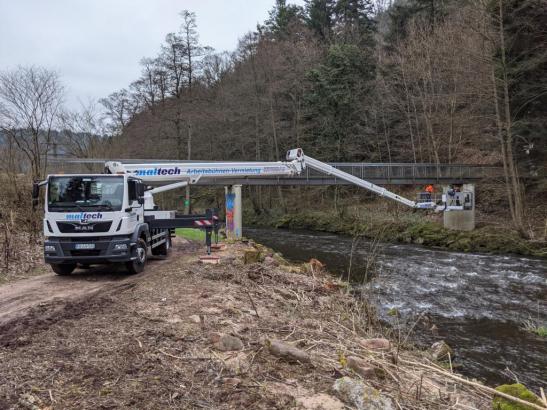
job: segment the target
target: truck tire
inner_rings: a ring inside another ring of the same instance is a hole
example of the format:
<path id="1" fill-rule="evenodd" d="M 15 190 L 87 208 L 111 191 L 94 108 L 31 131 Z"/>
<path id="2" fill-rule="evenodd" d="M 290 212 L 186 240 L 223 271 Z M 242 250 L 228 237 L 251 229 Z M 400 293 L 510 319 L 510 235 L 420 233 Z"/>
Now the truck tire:
<path id="1" fill-rule="evenodd" d="M 167 236 L 165 242 L 158 246 L 154 248 L 153 248 L 152 252 L 154 255 L 161 256 L 168 256 L 171 250 L 171 239 L 170 234 L 171 233 L 167 232 Z"/>
<path id="2" fill-rule="evenodd" d="M 69 275 L 73 272 L 76 267 L 76 263 L 72 263 L 70 264 L 51 264 L 52 269 L 56 274 L 64 276 Z"/>
<path id="3" fill-rule="evenodd" d="M 127 271 L 131 274 L 136 274 L 141 272 L 144 270 L 147 259 L 147 250 L 145 241 L 143 239 L 139 239 L 132 254 L 137 258 L 133 260 L 126 263 L 126 267 Z"/>

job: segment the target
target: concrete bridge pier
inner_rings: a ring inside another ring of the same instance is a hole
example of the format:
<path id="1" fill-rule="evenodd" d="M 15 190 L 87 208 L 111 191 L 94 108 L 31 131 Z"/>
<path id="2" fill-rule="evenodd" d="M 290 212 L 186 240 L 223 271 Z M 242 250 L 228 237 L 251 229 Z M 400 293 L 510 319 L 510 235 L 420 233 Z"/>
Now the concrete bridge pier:
<path id="1" fill-rule="evenodd" d="M 226 234 L 228 239 L 237 240 L 242 239 L 242 185 L 238 184 L 235 185 L 225 186 L 226 217 Z"/>
<path id="2" fill-rule="evenodd" d="M 443 186 L 443 197 L 446 201 L 447 205 L 447 209 L 443 213 L 443 217 L 444 227 L 448 229 L 464 231 L 470 231 L 475 229 L 475 184 L 463 184 L 456 186 L 460 187 L 460 191 L 455 193 L 453 196 L 448 195 L 449 190 L 455 185 L 447 185 Z M 457 207 L 462 205 L 464 209 L 450 209 L 451 206 Z"/>

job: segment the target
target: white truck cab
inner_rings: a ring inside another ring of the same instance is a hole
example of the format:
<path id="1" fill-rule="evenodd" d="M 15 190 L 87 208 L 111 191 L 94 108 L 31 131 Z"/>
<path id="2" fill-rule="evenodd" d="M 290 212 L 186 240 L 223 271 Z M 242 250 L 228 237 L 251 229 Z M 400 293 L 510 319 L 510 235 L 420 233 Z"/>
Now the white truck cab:
<path id="1" fill-rule="evenodd" d="M 144 267 L 148 253 L 159 254 L 167 254 L 170 244 L 170 231 L 165 228 L 156 233 L 145 220 L 144 197 L 144 186 L 140 179 L 127 175 L 91 174 L 79 175 L 49 175 L 42 184 L 46 186 L 45 202 L 44 231 L 45 236 L 44 249 L 45 262 L 50 264 L 55 272 L 61 274 L 70 274 L 78 264 L 85 265 L 100 263 L 124 262 L 131 273 L 140 272 Z M 162 243 L 152 236 L 159 233 Z"/>

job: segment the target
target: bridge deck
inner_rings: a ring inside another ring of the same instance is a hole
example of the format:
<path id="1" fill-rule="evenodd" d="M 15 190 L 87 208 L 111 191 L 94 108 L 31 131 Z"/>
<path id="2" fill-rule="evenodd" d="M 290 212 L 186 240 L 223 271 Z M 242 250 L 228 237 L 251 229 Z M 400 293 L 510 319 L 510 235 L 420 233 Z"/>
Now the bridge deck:
<path id="1" fill-rule="evenodd" d="M 413 185 L 451 183 L 469 183 L 481 180 L 499 180 L 503 178 L 503 171 L 502 167 L 492 166 L 456 164 L 398 163 L 328 163 L 336 168 L 355 176 L 373 183 L 383 185 Z M 300 176 L 284 177 L 220 178 L 209 178 L 205 181 L 201 181 L 198 185 L 231 185 L 235 184 L 254 185 L 309 185 L 313 186 L 328 185 L 348 185 L 347 181 L 332 177 L 307 167 Z M 63 172 L 67 173 L 92 172 L 101 172 L 104 165 L 104 160 L 92 160 L 56 157 L 50 160 L 50 169 L 51 173 Z M 168 161 L 125 159 L 120 161 L 128 163 L 142 163 L 151 162 L 160 163 Z"/>

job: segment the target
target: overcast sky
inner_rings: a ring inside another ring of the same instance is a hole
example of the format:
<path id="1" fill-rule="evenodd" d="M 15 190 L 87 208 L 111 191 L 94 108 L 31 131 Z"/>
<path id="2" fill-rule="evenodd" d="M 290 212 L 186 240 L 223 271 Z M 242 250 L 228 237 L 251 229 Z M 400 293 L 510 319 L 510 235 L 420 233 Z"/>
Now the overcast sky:
<path id="1" fill-rule="evenodd" d="M 73 109 L 78 108 L 79 102 L 104 97 L 116 90 L 126 87 L 140 75 L 139 61 L 143 57 L 155 57 L 167 33 L 176 31 L 180 24 L 179 11 L 186 9 L 196 13 L 201 42 L 219 51 L 236 49 L 238 38 L 266 19 L 275 0 L 0 0 L 0 70 L 12 69 L 19 65 L 38 65 L 58 70 L 67 89 L 67 105 Z M 302 4 L 304 0 L 292 0 L 291 3 Z"/>

